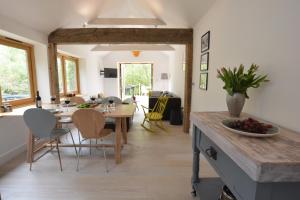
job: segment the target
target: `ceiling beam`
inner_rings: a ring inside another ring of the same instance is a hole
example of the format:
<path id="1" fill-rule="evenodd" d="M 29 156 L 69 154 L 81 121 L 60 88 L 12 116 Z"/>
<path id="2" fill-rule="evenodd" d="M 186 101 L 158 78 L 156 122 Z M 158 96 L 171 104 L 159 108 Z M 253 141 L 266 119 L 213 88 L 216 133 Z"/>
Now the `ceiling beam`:
<path id="1" fill-rule="evenodd" d="M 166 23 L 160 19 L 156 18 L 97 18 L 90 20 L 88 23 L 88 25 L 145 25 L 149 26 L 153 25 L 155 26 L 162 25 L 166 25 Z"/>
<path id="2" fill-rule="evenodd" d="M 193 29 L 179 29 L 145 28 L 75 28 L 71 29 L 58 29 L 51 33 L 48 38 L 48 43 L 65 44 L 138 44 L 136 43 L 143 44 L 187 44 L 193 42 Z"/>
<path id="3" fill-rule="evenodd" d="M 91 51 L 131 51 L 135 50 L 146 51 L 175 51 L 175 50 L 172 46 L 168 45 L 164 45 L 148 44 L 126 44 L 124 45 L 98 45 L 91 49 Z"/>

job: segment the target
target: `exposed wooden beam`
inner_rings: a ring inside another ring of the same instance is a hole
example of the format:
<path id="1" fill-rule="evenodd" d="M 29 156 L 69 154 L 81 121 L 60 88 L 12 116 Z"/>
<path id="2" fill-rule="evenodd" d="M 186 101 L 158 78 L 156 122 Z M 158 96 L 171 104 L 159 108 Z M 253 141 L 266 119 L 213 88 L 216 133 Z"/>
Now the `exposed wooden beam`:
<path id="1" fill-rule="evenodd" d="M 59 83 L 58 76 L 57 57 L 57 45 L 54 43 L 49 43 L 48 46 L 48 52 L 49 76 L 50 88 L 51 96 L 56 96 L 56 103 L 60 103 Z"/>
<path id="2" fill-rule="evenodd" d="M 182 44 L 191 43 L 193 39 L 193 29 L 171 29 L 149 28 L 91 28 L 77 28 L 73 29 L 58 29 L 50 34 L 48 40 L 49 43 L 66 44 L 121 44 L 128 43 L 151 44 Z"/>
<path id="3" fill-rule="evenodd" d="M 163 20 L 156 18 L 97 18 L 90 20 L 88 23 L 88 25 L 149 25 L 147 26 L 152 25 L 156 26 L 161 25 L 166 25 L 166 24 Z"/>
<path id="4" fill-rule="evenodd" d="M 175 50 L 172 46 L 168 45 L 147 44 L 146 44 L 121 44 L 116 45 L 98 45 L 94 47 L 91 51 L 132 51 L 136 50 L 145 51 L 175 51 Z"/>
<path id="5" fill-rule="evenodd" d="M 185 76 L 184 97 L 184 115 L 183 128 L 184 132 L 188 133 L 189 132 L 190 124 L 190 116 L 191 108 L 192 88 L 192 83 L 193 63 L 193 43 L 189 43 L 187 44 L 186 45 L 186 58 L 185 62 L 186 62 Z"/>

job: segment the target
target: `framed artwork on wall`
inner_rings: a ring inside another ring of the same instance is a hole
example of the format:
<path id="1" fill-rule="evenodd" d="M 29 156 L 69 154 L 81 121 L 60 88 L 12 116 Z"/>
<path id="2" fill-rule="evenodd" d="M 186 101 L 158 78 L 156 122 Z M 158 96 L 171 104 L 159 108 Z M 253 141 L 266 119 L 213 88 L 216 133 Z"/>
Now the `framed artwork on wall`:
<path id="1" fill-rule="evenodd" d="M 207 52 L 201 55 L 200 72 L 201 71 L 207 71 L 209 67 L 209 52 Z"/>
<path id="2" fill-rule="evenodd" d="M 199 88 L 203 90 L 207 90 L 208 82 L 208 73 L 200 73 L 200 75 Z"/>
<path id="3" fill-rule="evenodd" d="M 209 50 L 210 46 L 210 31 L 208 31 L 208 32 L 204 34 L 201 38 L 201 51 L 202 53 L 208 50 Z"/>

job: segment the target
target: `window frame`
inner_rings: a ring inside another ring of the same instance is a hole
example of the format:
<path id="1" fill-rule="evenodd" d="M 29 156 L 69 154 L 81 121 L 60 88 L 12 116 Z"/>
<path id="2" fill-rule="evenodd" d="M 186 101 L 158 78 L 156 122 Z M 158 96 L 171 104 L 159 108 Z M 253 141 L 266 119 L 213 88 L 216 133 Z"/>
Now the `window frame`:
<path id="1" fill-rule="evenodd" d="M 63 84 L 63 93 L 60 93 L 61 96 L 67 96 L 67 94 L 73 93 L 77 95 L 78 94 L 80 94 L 80 83 L 79 66 L 79 58 L 68 55 L 62 53 L 58 53 L 56 57 L 61 59 L 62 72 Z M 66 72 L 66 66 L 65 62 L 66 60 L 73 61 L 75 62 L 76 70 L 75 68 L 76 74 L 76 84 L 77 90 L 75 91 L 67 91 L 67 87 Z"/>
<path id="2" fill-rule="evenodd" d="M 3 100 L 2 95 L 0 95 L 0 101 L 3 105 L 3 103 L 8 103 L 14 107 L 21 106 L 29 105 L 34 103 L 35 101 L 35 94 L 37 90 L 36 72 L 35 59 L 34 50 L 34 46 L 28 43 L 2 36 L 0 36 L 0 44 L 3 45 L 24 50 L 27 52 L 28 70 L 29 81 L 31 94 L 30 93 L 30 98 L 27 98 L 5 102 Z"/>

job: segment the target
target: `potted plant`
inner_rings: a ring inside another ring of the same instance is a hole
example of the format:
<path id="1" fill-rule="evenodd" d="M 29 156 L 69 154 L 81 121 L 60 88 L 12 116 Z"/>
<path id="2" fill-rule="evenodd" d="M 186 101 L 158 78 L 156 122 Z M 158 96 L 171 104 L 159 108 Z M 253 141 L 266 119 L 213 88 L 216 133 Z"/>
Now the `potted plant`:
<path id="1" fill-rule="evenodd" d="M 246 73 L 243 66 L 242 63 L 238 69 L 235 67 L 233 70 L 229 68 L 221 68 L 221 70 L 217 70 L 218 73 L 217 78 L 220 78 L 225 84 L 223 88 L 227 91 L 227 95 L 226 100 L 227 105 L 230 115 L 234 117 L 239 117 L 244 105 L 246 97 L 248 99 L 249 97 L 247 93 L 248 88 L 258 88 L 263 82 L 267 82 L 267 75 L 257 75 L 256 73 L 259 67 L 258 65 L 252 64 Z"/>

